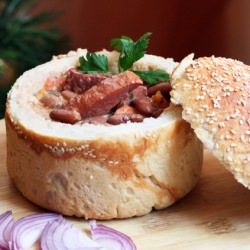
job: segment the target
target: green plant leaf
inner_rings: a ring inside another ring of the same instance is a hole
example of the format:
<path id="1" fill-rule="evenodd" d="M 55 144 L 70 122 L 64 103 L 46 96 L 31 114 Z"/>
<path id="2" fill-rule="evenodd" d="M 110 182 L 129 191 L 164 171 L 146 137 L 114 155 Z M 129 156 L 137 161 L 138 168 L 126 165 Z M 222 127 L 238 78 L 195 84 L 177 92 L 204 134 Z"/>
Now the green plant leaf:
<path id="1" fill-rule="evenodd" d="M 152 33 L 149 32 L 143 35 L 135 42 L 133 40 L 126 36 L 122 36 L 120 39 L 116 38 L 111 40 L 111 46 L 112 44 L 115 48 L 117 50 L 121 53 L 119 57 L 119 62 L 118 60 L 119 66 L 119 71 L 122 72 L 129 69 L 133 66 L 133 63 L 137 61 L 144 56 L 145 53 L 148 46 L 149 41 L 149 37 Z"/>
<path id="2" fill-rule="evenodd" d="M 130 38 L 126 36 L 122 36 L 120 40 L 120 38 L 117 38 L 111 39 L 110 44 L 111 47 L 115 47 L 113 48 L 119 52 L 122 52 L 124 47 L 131 43 L 133 43 L 133 40 Z"/>
<path id="3" fill-rule="evenodd" d="M 108 63 L 108 58 L 104 55 L 97 54 L 88 52 L 87 51 L 86 60 L 83 56 L 79 58 L 80 66 L 79 65 L 78 69 L 84 72 L 85 73 L 92 73 L 94 74 L 99 72 L 106 73 L 111 73 L 109 72 Z"/>
<path id="4" fill-rule="evenodd" d="M 144 81 L 148 83 L 149 85 L 153 85 L 163 81 L 168 82 L 169 80 L 169 75 L 166 71 L 162 70 L 150 70 L 148 71 L 132 71 L 136 74 Z"/>

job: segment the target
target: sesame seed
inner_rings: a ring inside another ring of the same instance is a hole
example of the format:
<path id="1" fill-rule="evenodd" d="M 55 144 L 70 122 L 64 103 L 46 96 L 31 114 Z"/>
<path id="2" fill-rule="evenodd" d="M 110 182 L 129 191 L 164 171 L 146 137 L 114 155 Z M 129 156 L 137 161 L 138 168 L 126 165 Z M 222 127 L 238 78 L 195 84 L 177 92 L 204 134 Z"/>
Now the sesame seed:
<path id="1" fill-rule="evenodd" d="M 218 126 L 221 128 L 225 128 L 225 123 L 224 122 L 220 122 Z"/>
<path id="2" fill-rule="evenodd" d="M 230 116 L 230 117 L 234 119 L 235 118 L 239 115 L 236 113 L 235 113 Z"/>
<path id="3" fill-rule="evenodd" d="M 210 117 L 214 117 L 215 115 L 214 111 L 213 113 L 208 113 L 207 116 Z"/>
<path id="4" fill-rule="evenodd" d="M 224 140 L 224 135 L 220 135 L 219 139 L 222 140 Z"/>
<path id="5" fill-rule="evenodd" d="M 207 110 L 209 108 L 208 105 L 204 105 L 201 107 L 205 110 Z"/>
<path id="6" fill-rule="evenodd" d="M 236 134 L 236 131 L 233 129 L 232 129 L 229 131 L 233 134 Z"/>
<path id="7" fill-rule="evenodd" d="M 211 74 L 212 77 L 216 77 L 218 75 L 218 71 L 213 71 Z"/>
<path id="8" fill-rule="evenodd" d="M 196 98 L 197 102 L 199 100 L 204 100 L 205 97 L 203 96 L 197 96 Z"/>
<path id="9" fill-rule="evenodd" d="M 231 95 L 230 92 L 227 92 L 223 94 L 223 97 L 227 97 L 228 96 L 229 97 Z"/>
<path id="10" fill-rule="evenodd" d="M 207 86 L 206 85 L 202 85 L 201 90 L 206 91 L 207 90 Z"/>
<path id="11" fill-rule="evenodd" d="M 73 148 L 69 148 L 68 151 L 70 153 L 74 153 L 75 151 L 75 149 Z"/>
<path id="12" fill-rule="evenodd" d="M 213 107 L 216 108 L 220 109 L 221 107 L 219 103 L 214 103 Z"/>

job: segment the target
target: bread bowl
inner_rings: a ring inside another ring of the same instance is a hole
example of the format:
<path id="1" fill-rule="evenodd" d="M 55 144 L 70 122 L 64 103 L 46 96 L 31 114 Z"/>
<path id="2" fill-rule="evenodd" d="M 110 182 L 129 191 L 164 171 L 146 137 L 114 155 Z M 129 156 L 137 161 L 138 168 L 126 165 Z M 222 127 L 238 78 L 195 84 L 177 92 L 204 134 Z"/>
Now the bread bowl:
<path id="1" fill-rule="evenodd" d="M 37 97 L 37 93 L 43 88 L 46 81 L 49 77 L 59 76 L 71 68 L 77 66 L 79 57 L 86 55 L 87 50 L 79 50 L 55 57 L 50 61 L 26 72 L 17 80 L 9 93 L 6 108 L 7 148 L 7 166 L 9 175 L 19 191 L 29 200 L 42 207 L 65 215 L 106 220 L 116 218 L 125 218 L 144 215 L 148 213 L 153 209 L 164 209 L 183 197 L 194 188 L 199 178 L 201 170 L 203 155 L 203 148 L 201 143 L 194 133 L 189 124 L 181 118 L 181 107 L 172 105 L 165 109 L 158 118 L 148 117 L 141 122 L 129 122 L 117 125 L 99 125 L 88 123 L 78 123 L 72 124 L 55 121 L 49 117 L 48 108 L 43 106 Z M 151 55 L 146 55 L 134 64 L 132 68 L 136 70 L 149 69 L 163 69 L 170 73 L 177 64 L 173 60 Z M 104 50 L 99 53 L 108 56 L 109 70 L 117 74 L 117 64 L 119 53 Z"/>
<path id="2" fill-rule="evenodd" d="M 249 189 L 250 187 L 250 67 L 242 62 L 227 58 L 211 56 L 194 59 L 194 55 L 190 54 L 176 67 L 172 75 L 171 84 L 172 84 L 171 99 L 172 103 L 178 105 L 182 105 L 183 109 L 182 117 L 190 123 L 196 134 L 203 143 L 220 161 L 234 176 L 236 180 Z"/>

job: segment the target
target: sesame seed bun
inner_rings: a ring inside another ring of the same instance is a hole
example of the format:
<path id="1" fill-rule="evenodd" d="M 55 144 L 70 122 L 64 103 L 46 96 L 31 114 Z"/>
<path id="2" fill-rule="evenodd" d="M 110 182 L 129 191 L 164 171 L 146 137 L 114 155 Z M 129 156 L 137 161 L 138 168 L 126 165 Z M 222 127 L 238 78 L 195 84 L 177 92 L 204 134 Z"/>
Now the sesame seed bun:
<path id="1" fill-rule="evenodd" d="M 203 146 L 188 123 L 181 118 L 181 107 L 172 105 L 168 108 L 157 118 L 146 118 L 140 123 L 132 122 L 113 126 L 97 125 L 86 123 L 67 124 L 51 120 L 48 114 L 48 110 L 41 104 L 36 96 L 37 92 L 42 89 L 47 78 L 51 76 L 59 76 L 78 64 L 78 57 L 86 54 L 87 50 L 79 50 L 65 55 L 61 55 L 56 57 L 51 61 L 35 68 L 23 74 L 16 82 L 8 95 L 6 110 L 7 148 L 7 165 L 9 176 L 18 189 L 27 199 L 40 206 L 65 215 L 99 219 L 125 218 L 147 214 L 153 209 L 162 209 L 171 205 L 191 191 L 199 179 L 203 157 Z M 151 55 L 146 56 L 134 64 L 134 69 L 163 69 L 170 73 L 177 64 L 173 60 Z M 114 72 L 118 70 L 117 62 L 119 55 L 115 52 L 101 51 L 108 57 L 110 70 Z"/>
<path id="2" fill-rule="evenodd" d="M 208 148 L 212 151 L 217 158 L 223 163 L 228 170 L 232 172 L 236 179 L 246 187 L 250 189 L 250 67 L 237 60 L 229 59 L 218 57 L 204 57 L 193 60 L 193 53 L 182 61 L 174 71 L 171 77 L 172 90 L 171 93 L 171 101 L 175 104 L 181 104 L 183 108 L 182 117 L 190 123 L 196 134 L 204 144 Z"/>

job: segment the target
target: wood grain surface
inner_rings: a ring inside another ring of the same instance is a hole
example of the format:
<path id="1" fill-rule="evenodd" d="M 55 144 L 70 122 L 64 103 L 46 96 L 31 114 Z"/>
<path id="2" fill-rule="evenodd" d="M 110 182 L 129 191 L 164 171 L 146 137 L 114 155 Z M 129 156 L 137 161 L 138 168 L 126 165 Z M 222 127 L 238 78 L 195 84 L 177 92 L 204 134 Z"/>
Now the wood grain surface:
<path id="1" fill-rule="evenodd" d="M 131 237 L 137 246 L 137 250 L 169 250 L 183 249 L 200 250 L 207 249 L 211 250 L 234 249 L 250 249 L 250 191 L 245 188 L 234 180 L 233 176 L 212 156 L 210 152 L 205 151 L 202 175 L 198 184 L 194 190 L 186 197 L 172 206 L 164 210 L 158 211 L 154 211 L 145 216 L 121 220 L 103 221 L 99 222 L 123 232 Z M 46 211 L 28 201 L 19 193 L 11 182 L 8 176 L 6 166 L 6 146 L 5 127 L 4 120 L 0 120 L 0 215 L 7 210 L 12 210 L 15 220 L 29 214 Z M 80 218 L 66 218 L 81 230 L 85 230 L 89 229 L 88 222 Z"/>

